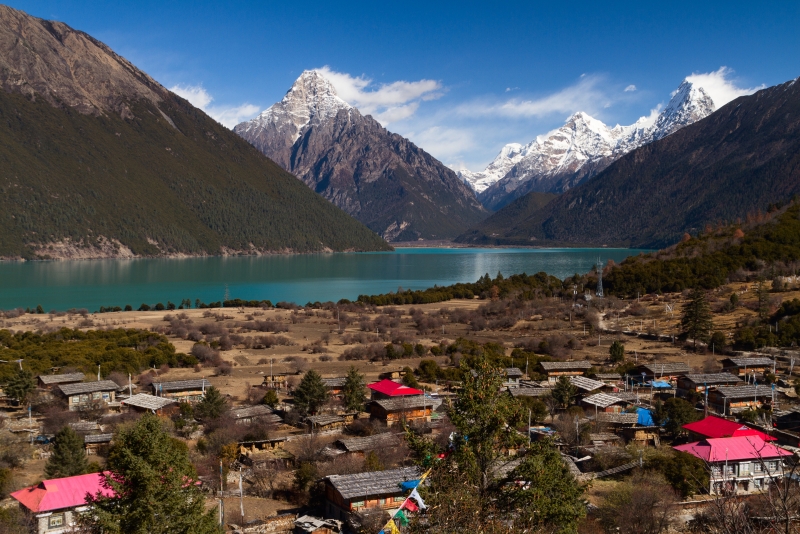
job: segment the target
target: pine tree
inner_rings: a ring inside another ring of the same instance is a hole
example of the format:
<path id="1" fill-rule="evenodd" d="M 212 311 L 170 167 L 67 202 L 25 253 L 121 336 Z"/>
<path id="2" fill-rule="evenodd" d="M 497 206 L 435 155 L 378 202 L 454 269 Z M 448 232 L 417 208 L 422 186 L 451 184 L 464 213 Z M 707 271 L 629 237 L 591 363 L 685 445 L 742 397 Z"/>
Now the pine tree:
<path id="1" fill-rule="evenodd" d="M 612 344 L 609 349 L 609 355 L 612 362 L 616 363 L 624 361 L 624 345 L 620 341 L 616 340 Z"/>
<path id="2" fill-rule="evenodd" d="M 295 407 L 301 414 L 316 413 L 319 409 L 328 399 L 328 393 L 321 376 L 314 369 L 307 371 L 297 388 L 295 390 L 293 395 Z"/>
<path id="3" fill-rule="evenodd" d="M 205 420 L 209 420 L 218 419 L 224 412 L 227 407 L 227 402 L 218 389 L 211 385 L 205 392 L 203 399 L 197 405 L 195 412 L 200 419 Z"/>
<path id="4" fill-rule="evenodd" d="M 366 389 L 364 380 L 364 376 L 360 374 L 354 366 L 351 366 L 346 377 L 342 392 L 345 408 L 349 411 L 361 411 L 364 407 L 366 400 Z"/>
<path id="5" fill-rule="evenodd" d="M 22 369 L 18 369 L 15 374 L 10 377 L 5 384 L 4 389 L 7 396 L 18 401 L 20 404 L 24 403 L 28 395 L 36 388 L 33 379 L 32 374 L 28 371 Z"/>
<path id="6" fill-rule="evenodd" d="M 91 498 L 93 506 L 91 512 L 81 517 L 81 523 L 90 533 L 117 534 L 203 534 L 222 533 L 216 523 L 215 510 L 206 511 L 204 496 L 197 485 L 197 475 L 189 459 L 186 444 L 169 436 L 158 417 L 151 414 L 145 414 L 135 425 L 121 429 L 115 437 L 115 444 L 109 456 L 107 467 L 111 474 L 105 478 L 105 485 L 116 494 L 112 497 L 104 497 L 99 494 Z"/>
<path id="7" fill-rule="evenodd" d="M 44 470 L 46 477 L 50 479 L 67 477 L 84 474 L 88 471 L 88 464 L 84 448 L 83 438 L 78 434 L 69 426 L 64 426 L 54 437 L 55 442 L 52 453 L 47 462 Z"/>
<path id="8" fill-rule="evenodd" d="M 697 349 L 697 340 L 703 341 L 708 339 L 710 333 L 713 328 L 712 313 L 710 308 L 707 302 L 705 292 L 699 288 L 695 288 L 689 296 L 689 300 L 684 306 L 681 320 L 681 324 L 684 334 L 693 339 L 694 348 Z"/>
<path id="9" fill-rule="evenodd" d="M 551 393 L 552 398 L 563 408 L 567 408 L 577 394 L 577 387 L 565 376 L 560 376 Z"/>

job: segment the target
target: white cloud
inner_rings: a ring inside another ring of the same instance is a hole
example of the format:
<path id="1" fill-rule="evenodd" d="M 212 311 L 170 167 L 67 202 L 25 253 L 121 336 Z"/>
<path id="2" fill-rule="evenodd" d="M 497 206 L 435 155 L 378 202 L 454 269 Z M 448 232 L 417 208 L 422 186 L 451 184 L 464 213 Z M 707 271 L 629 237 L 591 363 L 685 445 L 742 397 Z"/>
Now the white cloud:
<path id="1" fill-rule="evenodd" d="M 315 70 L 321 74 L 333 84 L 339 97 L 359 109 L 362 113 L 371 115 L 385 126 L 392 122 L 409 118 L 417 111 L 420 101 L 428 101 L 440 98 L 443 93 L 443 86 L 439 81 L 425 79 L 411 82 L 407 81 L 397 81 L 386 84 L 375 84 L 372 79 L 361 76 L 354 77 L 349 74 L 334 71 L 327 66 Z"/>
<path id="2" fill-rule="evenodd" d="M 632 84 L 625 87 L 624 92 L 633 92 L 637 90 L 637 87 L 634 85 Z"/>
<path id="3" fill-rule="evenodd" d="M 728 67 L 722 66 L 716 71 L 708 73 L 693 73 L 685 79 L 702 88 L 712 99 L 717 109 L 723 106 L 737 97 L 751 94 L 758 90 L 763 89 L 764 85 L 752 88 L 742 88 L 737 86 L 735 82 L 731 77 L 734 71 Z"/>
<path id="4" fill-rule="evenodd" d="M 205 112 L 211 117 L 227 128 L 232 128 L 241 122 L 251 118 L 261 110 L 257 105 L 246 103 L 236 106 L 217 105 L 213 106 L 210 105 L 214 98 L 200 85 L 194 86 L 177 84 L 170 88 L 171 91 L 189 101 L 191 104 Z"/>
<path id="5" fill-rule="evenodd" d="M 418 133 L 410 132 L 405 135 L 413 142 L 442 161 L 449 161 L 462 158 L 465 153 L 473 149 L 478 148 L 478 144 L 471 130 L 459 128 L 451 128 L 439 126 L 434 126 L 424 129 Z M 461 168 L 465 168 L 461 163 Z"/>
<path id="6" fill-rule="evenodd" d="M 566 115 L 579 111 L 585 111 L 589 113 L 609 107 L 613 100 L 602 85 L 603 77 L 596 75 L 590 75 L 582 74 L 577 83 L 549 95 L 534 99 L 510 99 L 502 102 L 488 103 L 484 101 L 472 101 L 457 107 L 457 112 L 464 116 L 473 116 L 477 115 L 506 117 L 511 118 L 540 118 L 555 114 Z"/>

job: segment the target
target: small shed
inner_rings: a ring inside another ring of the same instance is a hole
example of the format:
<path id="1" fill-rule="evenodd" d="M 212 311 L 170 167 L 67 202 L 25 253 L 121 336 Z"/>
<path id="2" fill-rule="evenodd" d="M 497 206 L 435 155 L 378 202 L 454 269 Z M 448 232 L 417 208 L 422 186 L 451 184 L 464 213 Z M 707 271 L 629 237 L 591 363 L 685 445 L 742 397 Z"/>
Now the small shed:
<path id="1" fill-rule="evenodd" d="M 80 383 L 85 379 L 85 375 L 79 371 L 74 373 L 47 375 L 39 375 L 37 378 L 38 386 L 41 388 L 51 389 L 58 385 Z"/>
<path id="2" fill-rule="evenodd" d="M 113 437 L 113 433 L 107 433 L 103 434 L 97 434 L 84 436 L 84 449 L 87 455 L 92 455 L 97 454 L 98 449 L 103 446 L 109 445 Z"/>
<path id="3" fill-rule="evenodd" d="M 329 414 L 322 414 L 305 417 L 305 423 L 310 432 L 321 432 L 341 428 L 347 424 L 345 417 L 341 415 Z"/>
<path id="4" fill-rule="evenodd" d="M 98 407 L 103 407 L 115 401 L 116 396 L 119 386 L 114 382 L 110 380 L 99 380 L 101 381 L 75 383 L 71 384 L 63 384 L 56 386 L 56 391 L 68 400 L 68 406 L 70 411 L 84 410 Z"/>
<path id="5" fill-rule="evenodd" d="M 405 499 L 405 493 L 400 484 L 406 482 L 420 479 L 421 473 L 417 467 L 405 467 L 396 469 L 345 475 L 331 475 L 325 478 L 325 517 L 343 520 L 352 512 L 357 512 L 369 509 L 381 509 L 386 510 L 399 507 Z"/>
<path id="6" fill-rule="evenodd" d="M 165 382 L 152 382 L 151 387 L 154 395 L 175 400 L 181 402 L 199 402 L 205 396 L 205 392 L 211 385 L 210 381 L 204 379 L 195 379 Z"/>
<path id="7" fill-rule="evenodd" d="M 337 440 L 334 444 L 336 448 L 345 453 L 352 454 L 358 456 L 363 456 L 370 451 L 394 448 L 401 445 L 401 441 L 396 434 L 386 432 L 384 433 L 361 437 L 357 437 Z"/>
<path id="8" fill-rule="evenodd" d="M 121 401 L 120 404 L 128 407 L 130 410 L 143 413 L 148 412 L 161 415 L 165 409 L 171 406 L 177 408 L 177 401 L 170 398 L 160 397 L 143 393 L 139 393 Z"/>
<path id="9" fill-rule="evenodd" d="M 254 422 L 260 422 L 270 424 L 280 424 L 284 420 L 278 415 L 267 405 L 262 404 L 260 405 L 238 407 L 230 410 L 230 414 L 237 424 L 250 424 Z"/>
<path id="10" fill-rule="evenodd" d="M 541 369 L 542 373 L 546 375 L 549 382 L 556 382 L 560 376 L 581 376 L 592 367 L 592 363 L 588 361 L 553 361 L 551 362 L 539 362 L 538 366 Z"/>
<path id="11" fill-rule="evenodd" d="M 514 367 L 504 368 L 505 381 L 504 385 L 508 387 L 518 387 L 520 382 L 524 375 L 522 371 L 518 368 Z"/>
<path id="12" fill-rule="evenodd" d="M 322 380 L 325 387 L 328 392 L 331 396 L 340 396 L 344 387 L 346 381 L 346 377 L 335 377 L 331 378 L 323 378 Z"/>
<path id="13" fill-rule="evenodd" d="M 723 371 L 739 376 L 744 376 L 751 373 L 762 374 L 768 372 L 772 372 L 775 364 L 773 359 L 765 357 L 735 357 L 722 360 Z"/>

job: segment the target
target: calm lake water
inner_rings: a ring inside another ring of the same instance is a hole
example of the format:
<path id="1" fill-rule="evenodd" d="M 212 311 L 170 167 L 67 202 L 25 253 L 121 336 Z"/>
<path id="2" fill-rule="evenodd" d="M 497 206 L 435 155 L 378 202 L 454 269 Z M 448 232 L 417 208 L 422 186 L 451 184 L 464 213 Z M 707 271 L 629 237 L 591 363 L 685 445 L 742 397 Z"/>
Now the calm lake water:
<path id="1" fill-rule="evenodd" d="M 375 294 L 404 289 L 419 289 L 462 282 L 473 282 L 486 273 L 491 275 L 546 272 L 562 279 L 575 273 L 588 272 L 600 257 L 604 263 L 610 258 L 617 262 L 642 251 L 634 249 L 462 249 L 439 248 L 399 248 L 394 252 L 372 253 L 348 253 L 222 258 L 102 260 L 0 263 L 0 309 L 42 305 L 46 311 L 85 307 L 94 312 L 101 306 L 123 306 L 130 303 L 136 310 L 141 303 L 178 302 L 187 298 L 210 302 L 222 300 L 227 292 L 233 298 L 296 302 L 335 301 L 344 298 L 355 300 L 359 294 Z"/>

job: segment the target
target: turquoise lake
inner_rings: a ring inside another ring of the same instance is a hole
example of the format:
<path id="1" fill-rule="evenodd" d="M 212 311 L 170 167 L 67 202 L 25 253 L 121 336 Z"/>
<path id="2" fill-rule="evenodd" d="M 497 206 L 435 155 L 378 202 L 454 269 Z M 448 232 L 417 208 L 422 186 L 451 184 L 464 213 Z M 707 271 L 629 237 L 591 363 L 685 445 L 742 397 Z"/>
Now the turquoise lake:
<path id="1" fill-rule="evenodd" d="M 0 309 L 43 306 L 46 311 L 86 308 L 93 312 L 101 306 L 122 306 L 173 302 L 177 304 L 186 299 L 210 302 L 222 300 L 227 292 L 231 298 L 288 301 L 299 303 L 333 301 L 345 298 L 353 300 L 360 294 L 375 294 L 404 289 L 419 289 L 462 282 L 473 282 L 485 274 L 532 274 L 543 271 L 561 278 L 589 271 L 600 257 L 604 263 L 609 259 L 619 262 L 628 256 L 648 251 L 632 249 L 557 249 L 399 248 L 393 252 L 369 253 L 345 253 L 248 257 L 215 257 L 179 259 L 92 260 L 0 263 Z"/>

